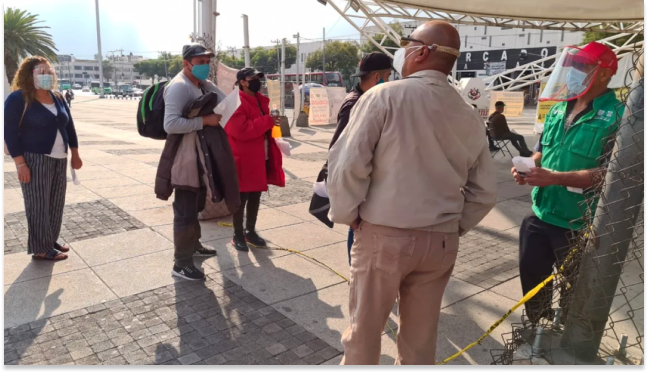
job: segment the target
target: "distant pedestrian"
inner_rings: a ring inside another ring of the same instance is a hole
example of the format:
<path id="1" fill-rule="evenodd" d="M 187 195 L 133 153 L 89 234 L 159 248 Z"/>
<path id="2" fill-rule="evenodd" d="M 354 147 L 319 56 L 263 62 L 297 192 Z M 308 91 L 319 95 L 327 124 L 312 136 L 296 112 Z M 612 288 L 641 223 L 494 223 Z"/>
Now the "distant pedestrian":
<path id="1" fill-rule="evenodd" d="M 392 71 L 392 59 L 388 56 L 379 52 L 373 52 L 363 57 L 359 66 L 358 72 L 351 77 L 360 77 L 360 82 L 352 88 L 351 92 L 346 96 L 340 108 L 337 118 L 337 126 L 333 137 L 329 146 L 329 150 L 333 146 L 347 126 L 353 108 L 363 94 L 372 88 L 383 83 L 388 82 Z M 349 264 L 351 264 L 351 249 L 354 239 L 354 229 L 357 229 L 357 224 L 353 224 L 349 229 L 347 240 L 347 248 Z"/>
<path id="2" fill-rule="evenodd" d="M 248 244 L 259 247 L 266 247 L 266 241 L 257 234 L 256 225 L 262 191 L 267 191 L 269 183 L 280 187 L 285 187 L 285 177 L 282 167 L 282 155 L 276 143 L 271 136 L 272 128 L 280 124 L 280 117 L 270 115 L 269 104 L 270 100 L 259 92 L 262 86 L 261 79 L 265 75 L 250 66 L 239 70 L 236 76 L 241 104 L 226 124 L 225 128 L 232 150 L 235 159 L 239 184 L 241 204 L 237 212 L 233 214 L 234 235 L 231 243 L 237 251 L 249 251 Z"/>
<path id="3" fill-rule="evenodd" d="M 217 251 L 200 243 L 201 229 L 197 214 L 204 209 L 206 203 L 207 187 L 203 177 L 205 170 L 201 162 L 205 155 L 198 139 L 198 132 L 207 126 L 219 126 L 221 116 L 214 113 L 189 119 L 184 117 L 184 109 L 207 92 L 215 92 L 222 99 L 226 96 L 208 79 L 211 59 L 215 56 L 213 52 L 198 44 L 190 44 L 183 47 L 183 69 L 166 85 L 164 93 L 165 110 L 164 121 L 164 129 L 168 135 L 158 169 L 158 175 L 167 175 L 170 179 L 168 183 L 163 183 L 160 177 L 156 178 L 156 194 L 166 196 L 171 194 L 167 187 L 173 185 L 174 200 L 173 204 L 174 218 L 174 263 L 172 275 L 189 280 L 204 280 L 206 275 L 194 265 L 194 256 L 215 256 Z"/>
<path id="4" fill-rule="evenodd" d="M 350 327 L 343 333 L 344 365 L 379 364 L 381 339 L 395 300 L 399 296 L 399 318 L 396 364 L 433 365 L 436 360 L 437 331 L 443 293 L 451 275 L 458 254 L 459 238 L 482 220 L 494 206 L 497 198 L 495 173 L 489 151 L 483 137 L 484 124 L 480 117 L 446 81 L 457 59 L 461 42 L 457 30 L 447 22 L 431 21 L 417 28 L 409 38 L 401 38 L 401 48 L 395 54 L 394 67 L 404 79 L 372 88 L 360 98 L 352 112 L 348 125 L 330 151 L 328 189 L 331 205 L 329 216 L 332 222 L 358 226 L 351 252 L 351 275 L 349 297 Z"/>
<path id="5" fill-rule="evenodd" d="M 70 89 L 66 91 L 65 96 L 67 102 L 69 107 L 71 108 L 71 103 L 74 98 L 74 94 L 72 90 Z"/>
<path id="6" fill-rule="evenodd" d="M 32 254 L 32 259 L 51 260 L 55 261 L 67 259 L 68 246 L 57 243 L 61 230 L 67 183 L 66 171 L 69 146 L 71 153 L 71 166 L 78 171 L 83 164 L 78 151 L 78 142 L 73 120 L 68 107 L 63 98 L 56 90 L 56 80 L 55 71 L 45 57 L 33 56 L 24 60 L 14 78 L 11 88 L 12 92 L 5 101 L 4 128 L 6 149 L 15 162 L 23 194 L 28 225 L 28 254 Z"/>
<path id="7" fill-rule="evenodd" d="M 529 157 L 534 153 L 528 149 L 527 145 L 523 136 L 513 132 L 509 129 L 506 118 L 503 113 L 505 108 L 505 104 L 502 100 L 495 103 L 495 110 L 489 117 L 487 122 L 489 127 L 492 130 L 494 139 L 510 140 L 511 144 L 519 151 L 520 156 Z"/>

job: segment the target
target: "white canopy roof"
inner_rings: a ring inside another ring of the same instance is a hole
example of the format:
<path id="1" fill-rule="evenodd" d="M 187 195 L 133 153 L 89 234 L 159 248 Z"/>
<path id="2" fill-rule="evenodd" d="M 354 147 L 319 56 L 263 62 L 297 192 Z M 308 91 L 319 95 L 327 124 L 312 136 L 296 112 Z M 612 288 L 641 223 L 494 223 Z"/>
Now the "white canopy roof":
<path id="1" fill-rule="evenodd" d="M 644 8 L 642 0 L 463 0 L 459 1 L 437 0 L 374 0 L 378 3 L 388 3 L 397 4 L 402 6 L 450 13 L 489 17 L 537 20 L 547 20 L 585 22 L 643 22 Z"/>

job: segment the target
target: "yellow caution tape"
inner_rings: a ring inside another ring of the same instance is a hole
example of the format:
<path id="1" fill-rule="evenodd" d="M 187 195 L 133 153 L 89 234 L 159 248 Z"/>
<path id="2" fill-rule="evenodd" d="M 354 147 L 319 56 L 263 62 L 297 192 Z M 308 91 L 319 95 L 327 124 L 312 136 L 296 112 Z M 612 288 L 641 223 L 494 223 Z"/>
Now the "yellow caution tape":
<path id="1" fill-rule="evenodd" d="M 253 245 L 248 243 L 248 245 L 256 249 L 262 249 L 273 250 L 284 251 L 296 254 L 302 256 L 311 260 L 325 267 L 343 279 L 347 282 L 350 280 L 329 266 L 316 259 L 297 250 L 290 249 L 278 247 L 262 247 Z M 225 227 L 233 227 L 232 223 L 219 222 L 218 225 Z"/>
<path id="2" fill-rule="evenodd" d="M 551 275 L 529 292 L 498 320 L 477 340 L 455 354 L 440 362 L 438 362 L 434 365 L 443 365 L 458 357 L 468 350 L 477 345 L 480 345 L 483 340 L 518 308 L 538 293 L 545 285 L 553 280 L 557 274 L 562 279 L 561 273 L 563 272 L 565 264 L 570 260 L 573 255 L 578 249 L 574 247 L 563 262 L 556 275 Z"/>
<path id="3" fill-rule="evenodd" d="M 477 345 L 480 345 L 482 341 L 516 310 L 534 296 L 548 283 L 552 281 L 557 276 L 562 279 L 562 273 L 565 265 L 577 250 L 577 248 L 573 248 L 569 254 L 563 262 L 556 275 L 551 275 L 529 292 L 521 299 L 507 312 L 488 329 L 481 337 L 458 352 L 442 361 L 435 364 L 438 365 L 443 365 L 458 357 L 468 350 Z M 297 250 L 275 247 L 261 247 L 249 244 L 256 249 L 263 249 L 284 251 L 300 255 L 313 261 L 327 268 L 347 282 L 350 280 L 329 266 L 316 259 Z M 233 227 L 233 224 L 224 222 L 219 222 L 218 225 L 225 227 Z M 396 338 L 395 332 L 389 324 L 387 325 L 391 331 L 392 335 Z M 571 284 L 567 284 L 568 288 Z"/>

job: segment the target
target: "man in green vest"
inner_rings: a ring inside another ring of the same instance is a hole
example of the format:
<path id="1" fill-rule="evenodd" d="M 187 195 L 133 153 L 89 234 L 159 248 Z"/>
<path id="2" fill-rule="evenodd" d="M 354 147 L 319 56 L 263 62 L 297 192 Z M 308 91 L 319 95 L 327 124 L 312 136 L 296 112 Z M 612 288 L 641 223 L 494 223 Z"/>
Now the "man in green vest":
<path id="1" fill-rule="evenodd" d="M 512 168 L 512 174 L 519 185 L 527 184 L 535 187 L 532 192 L 533 213 L 524 219 L 520 228 L 519 267 L 523 293 L 527 293 L 551 275 L 554 264 L 559 266 L 569 252 L 569 238 L 586 224 L 590 223 L 598 201 L 590 199 L 604 178 L 606 164 L 613 146 L 613 138 L 624 109 L 608 85 L 618 66 L 616 55 L 605 45 L 593 42 L 582 48 L 566 47 L 561 56 L 539 100 L 560 101 L 552 107 L 546 118 L 544 130 L 532 156 L 536 167 L 523 174 Z M 537 295 L 525 304 L 527 318 L 534 324 L 542 318 L 553 318 L 551 306 L 552 284 L 547 284 Z"/>

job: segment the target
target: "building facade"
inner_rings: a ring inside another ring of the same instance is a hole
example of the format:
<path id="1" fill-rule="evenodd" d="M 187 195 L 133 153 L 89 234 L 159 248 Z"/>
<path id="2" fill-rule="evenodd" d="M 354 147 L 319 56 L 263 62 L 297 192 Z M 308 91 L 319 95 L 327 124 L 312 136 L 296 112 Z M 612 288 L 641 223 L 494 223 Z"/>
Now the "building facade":
<path id="1" fill-rule="evenodd" d="M 99 62 L 95 59 L 91 60 L 81 59 L 77 59 L 72 55 L 58 55 L 58 62 L 52 64 L 59 79 L 68 79 L 73 84 L 88 85 L 92 81 L 97 81 L 100 79 L 99 68 Z M 124 55 L 126 56 L 111 56 L 108 58 L 111 62 L 114 70 L 110 73 L 104 72 L 104 82 L 126 82 L 131 83 L 142 78 L 134 68 L 134 64 L 143 60 L 143 56 Z"/>
<path id="2" fill-rule="evenodd" d="M 582 32 L 540 30 L 520 28 L 481 26 L 463 25 L 455 25 L 461 37 L 461 55 L 457 63 L 457 79 L 468 77 L 487 77 L 561 52 L 562 47 L 570 45 L 581 45 L 584 36 Z M 415 28 L 424 23 L 423 21 L 402 22 L 403 35 L 409 35 Z M 368 27 L 367 31 L 377 34 L 381 31 L 376 27 Z"/>

